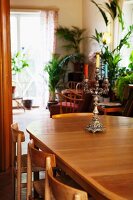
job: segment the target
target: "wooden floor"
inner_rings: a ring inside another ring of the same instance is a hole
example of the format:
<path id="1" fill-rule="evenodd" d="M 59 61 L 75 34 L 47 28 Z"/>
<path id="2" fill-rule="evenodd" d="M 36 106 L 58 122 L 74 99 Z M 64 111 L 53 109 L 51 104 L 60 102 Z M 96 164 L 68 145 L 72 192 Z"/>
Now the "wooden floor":
<path id="1" fill-rule="evenodd" d="M 50 116 L 49 113 L 49 111 L 42 108 L 43 109 L 37 109 L 25 110 L 25 113 L 23 109 L 17 109 L 19 110 L 14 109 L 13 112 L 13 122 L 18 122 L 21 130 L 25 131 L 26 137 L 26 142 L 24 146 L 23 144 L 23 151 L 24 153 L 27 152 L 27 145 L 29 138 L 28 133 L 26 133 L 26 127 L 29 123 L 33 121 L 41 118 L 41 119 L 46 117 L 46 118 Z M 8 173 L 0 173 L 0 200 L 14 200 L 13 197 L 12 179 L 12 176 L 11 171 L 6 172 Z M 26 192 L 27 191 L 23 191 L 23 193 L 22 200 L 25 200 L 26 198 L 25 196 Z"/>

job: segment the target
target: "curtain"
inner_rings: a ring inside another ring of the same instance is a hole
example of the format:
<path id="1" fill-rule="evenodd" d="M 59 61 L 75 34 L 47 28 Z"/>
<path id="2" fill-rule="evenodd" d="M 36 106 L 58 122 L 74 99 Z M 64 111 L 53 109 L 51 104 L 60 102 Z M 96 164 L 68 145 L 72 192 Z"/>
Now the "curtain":
<path id="1" fill-rule="evenodd" d="M 57 27 L 58 11 L 54 11 L 50 10 L 51 11 L 41 11 L 41 17 L 42 29 L 41 33 L 42 31 L 43 45 L 43 52 L 45 56 L 44 57 L 44 61 L 42 62 L 46 63 L 50 60 L 51 56 L 55 51 L 56 44 L 55 31 Z"/>
<path id="2" fill-rule="evenodd" d="M 44 66 L 46 65 L 51 58 L 53 53 L 55 53 L 56 44 L 56 40 L 55 31 L 57 27 L 58 19 L 58 11 L 54 10 L 47 10 L 45 11 L 41 11 L 41 16 L 42 30 L 41 30 L 43 46 L 43 55 L 44 53 L 43 60 Z M 43 81 L 44 81 L 42 89 L 43 93 L 42 96 L 43 96 L 41 105 L 44 106 L 46 106 L 48 101 L 49 96 L 48 85 L 48 75 L 45 71 Z"/>

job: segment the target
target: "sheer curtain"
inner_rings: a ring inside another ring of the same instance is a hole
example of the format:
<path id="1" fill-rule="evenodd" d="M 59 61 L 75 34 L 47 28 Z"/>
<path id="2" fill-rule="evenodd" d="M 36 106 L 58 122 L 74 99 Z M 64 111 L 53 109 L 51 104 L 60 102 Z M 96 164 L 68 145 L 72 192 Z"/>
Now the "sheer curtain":
<path id="1" fill-rule="evenodd" d="M 55 31 L 57 27 L 58 15 L 58 11 L 54 11 L 51 10 L 47 11 L 41 11 L 41 20 L 42 28 L 41 32 L 43 45 L 42 44 L 43 52 L 43 61 L 44 65 L 47 64 L 50 59 L 52 55 L 55 51 L 56 43 Z M 44 87 L 40 90 L 44 91 L 42 93 L 42 100 L 41 105 L 45 107 L 48 101 L 49 96 L 48 83 L 48 77 L 47 73 L 44 72 L 43 74 L 44 76 L 43 81 L 44 81 L 43 85 Z"/>

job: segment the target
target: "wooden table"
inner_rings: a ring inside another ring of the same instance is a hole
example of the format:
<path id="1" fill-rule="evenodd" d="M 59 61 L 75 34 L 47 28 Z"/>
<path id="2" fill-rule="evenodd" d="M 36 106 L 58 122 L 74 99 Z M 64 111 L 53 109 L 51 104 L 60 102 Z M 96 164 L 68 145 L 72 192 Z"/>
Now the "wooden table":
<path id="1" fill-rule="evenodd" d="M 33 138 L 37 147 L 38 147 L 44 151 L 47 150 L 51 152 L 55 153 L 57 161 L 57 165 L 63 169 L 67 173 L 85 189 L 89 193 L 96 199 L 100 200 L 109 199 L 113 200 L 128 199 L 133 199 L 133 118 L 110 116 L 104 115 L 100 116 L 101 120 L 106 128 L 104 132 L 95 134 L 90 133 L 86 132 L 85 128 L 89 121 L 91 117 L 68 118 L 66 119 L 43 119 L 40 121 L 36 121 L 30 124 L 27 128 L 31 138 Z"/>

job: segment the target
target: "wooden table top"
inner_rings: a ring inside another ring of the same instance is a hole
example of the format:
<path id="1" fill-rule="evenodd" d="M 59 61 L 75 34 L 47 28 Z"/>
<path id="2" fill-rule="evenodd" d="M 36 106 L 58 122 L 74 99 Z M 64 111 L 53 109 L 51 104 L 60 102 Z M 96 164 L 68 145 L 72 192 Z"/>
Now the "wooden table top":
<path id="1" fill-rule="evenodd" d="M 96 199 L 100 200 L 109 199 L 113 200 L 128 199 L 133 199 L 133 118 L 112 116 L 99 116 L 105 128 L 104 132 L 95 134 L 89 133 L 85 130 L 86 124 L 87 126 L 92 116 L 86 117 L 73 118 L 61 119 L 43 119 L 39 121 L 32 122 L 27 128 L 31 138 L 35 139 L 35 143 L 41 150 L 48 150 L 51 152 L 55 153 L 57 161 L 58 166 L 68 173 L 76 181 L 89 193 Z"/>

